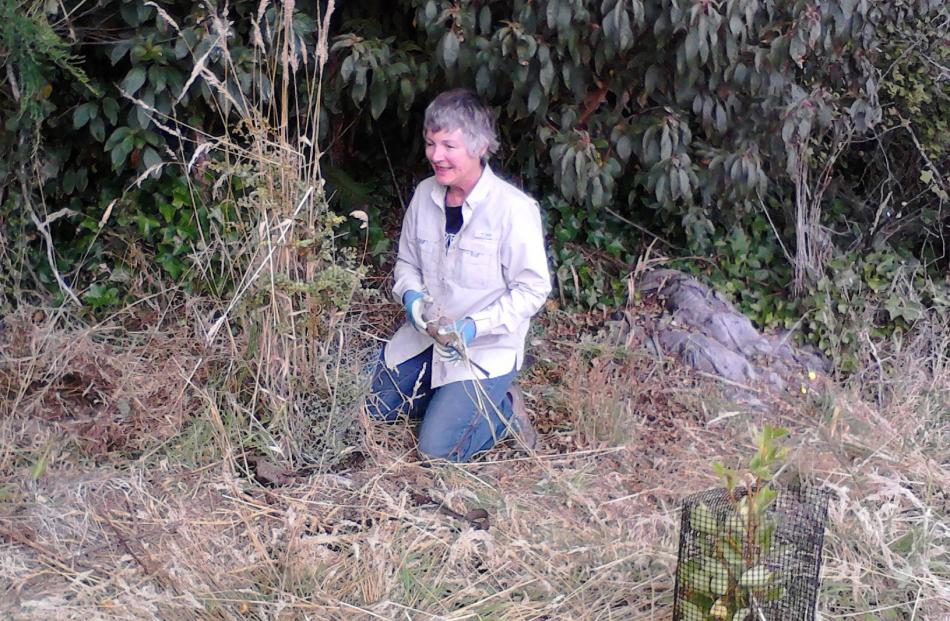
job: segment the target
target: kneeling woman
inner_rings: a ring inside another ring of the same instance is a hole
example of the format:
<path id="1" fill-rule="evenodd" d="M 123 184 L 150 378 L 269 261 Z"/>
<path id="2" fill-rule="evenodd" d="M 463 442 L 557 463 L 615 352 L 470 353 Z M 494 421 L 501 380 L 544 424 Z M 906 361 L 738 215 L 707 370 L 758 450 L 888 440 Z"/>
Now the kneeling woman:
<path id="1" fill-rule="evenodd" d="M 531 449 L 537 438 L 525 411 L 520 391 L 513 381 L 522 364 L 530 319 L 542 306 L 551 289 L 538 202 L 494 175 L 486 160 L 498 145 L 491 113 L 472 91 L 458 89 L 442 93 L 427 107 L 424 125 L 426 154 L 435 174 L 418 184 L 403 221 L 395 273 L 394 296 L 404 304 L 408 320 L 382 350 L 367 408 L 376 419 L 393 420 L 401 414 L 423 419 L 419 428 L 419 450 L 425 458 L 465 461 L 511 435 Z"/>

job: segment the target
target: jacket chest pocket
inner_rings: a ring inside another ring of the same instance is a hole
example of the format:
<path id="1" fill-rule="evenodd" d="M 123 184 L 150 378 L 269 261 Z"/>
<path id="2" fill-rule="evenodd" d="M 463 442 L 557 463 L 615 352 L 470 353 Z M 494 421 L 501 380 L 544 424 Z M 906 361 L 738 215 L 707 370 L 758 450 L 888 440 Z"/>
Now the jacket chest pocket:
<path id="1" fill-rule="evenodd" d="M 498 283 L 498 252 L 497 240 L 463 240 L 458 243 L 458 284 L 463 287 L 479 289 L 496 287 Z"/>
<path id="2" fill-rule="evenodd" d="M 443 252 L 441 242 L 433 239 L 416 238 L 416 242 L 419 260 L 424 282 L 428 285 L 432 284 L 437 280 Z"/>

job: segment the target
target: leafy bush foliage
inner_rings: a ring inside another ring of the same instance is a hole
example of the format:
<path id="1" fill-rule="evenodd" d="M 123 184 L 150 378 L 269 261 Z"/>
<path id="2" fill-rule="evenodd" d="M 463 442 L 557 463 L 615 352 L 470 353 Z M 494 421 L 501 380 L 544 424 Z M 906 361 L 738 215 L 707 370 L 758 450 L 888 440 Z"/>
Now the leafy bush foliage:
<path id="1" fill-rule="evenodd" d="M 878 66 L 881 73 L 881 103 L 886 126 L 870 142 L 873 153 L 862 153 L 855 163 L 863 166 L 862 170 L 847 170 L 866 184 L 862 194 L 877 207 L 865 222 L 866 232 L 861 238 L 867 248 L 872 249 L 885 242 L 899 249 L 913 250 L 925 263 L 939 262 L 944 266 L 948 265 L 944 238 L 950 230 L 950 221 L 945 214 L 950 190 L 950 44 L 950 9 L 945 7 L 928 19 L 914 19 L 887 25 L 888 36 L 881 41 L 883 49 Z"/>
<path id="2" fill-rule="evenodd" d="M 689 272 L 702 275 L 719 291 L 730 297 L 739 309 L 758 325 L 791 328 L 796 324 L 801 306 L 799 301 L 788 296 L 788 284 L 792 278 L 791 258 L 770 224 L 766 216 L 757 213 L 748 215 L 730 229 L 716 229 L 709 260 L 686 259 L 675 261 L 674 265 Z"/>
<path id="3" fill-rule="evenodd" d="M 874 3 L 822 0 L 781 3 L 747 0 L 690 3 L 683 0 L 408 0 L 347 3 L 336 14 L 327 88 L 316 90 L 314 25 L 320 6 L 294 6 L 287 28 L 279 20 L 285 7 L 238 0 L 227 4 L 108 0 L 66 14 L 62 6 L 30 2 L 4 19 L 0 57 L 9 70 L 0 143 L 15 155 L 1 164 L 4 270 L 56 291 L 56 269 L 94 309 L 120 304 L 128 293 L 167 279 L 201 290 L 222 291 L 228 270 L 197 269 L 196 257 L 220 264 L 247 230 L 239 198 L 247 181 L 223 172 L 212 154 L 217 136 L 249 144 L 256 110 L 269 120 L 283 123 L 305 150 L 322 140 L 328 155 L 323 169 L 339 214 L 360 210 L 370 217 L 365 233 L 356 220 L 346 225 L 369 257 L 384 257 L 409 190 L 424 167 L 419 130 L 422 107 L 439 89 L 471 85 L 497 108 L 504 145 L 500 168 L 519 177 L 544 204 L 561 296 L 586 307 L 623 301 L 623 277 L 645 244 L 660 236 L 665 254 L 709 256 L 717 265 L 707 273 L 761 324 L 789 324 L 796 305 L 787 294 L 797 230 L 795 192 L 804 170 L 831 170 L 804 191 L 819 197 L 818 234 L 830 244 L 823 256 L 889 251 L 920 256 L 924 271 L 945 266 L 948 118 L 946 69 L 948 8 L 935 0 Z M 314 118 L 281 108 L 282 92 L 293 92 L 308 107 L 320 97 L 327 113 Z M 42 221 L 52 214 L 53 262 L 26 206 Z M 278 49 L 294 72 L 265 66 L 263 49 Z M 23 282 L 4 282 L 8 300 Z"/>
<path id="4" fill-rule="evenodd" d="M 880 79 L 890 88 L 892 76 L 879 68 L 895 61 L 918 24 L 931 24 L 927 46 L 911 46 L 898 65 L 927 63 L 913 51 L 938 47 L 948 10 L 939 3 L 928 1 L 879 4 L 848 2 L 767 3 L 754 0 L 715 2 L 591 0 L 492 1 L 402 0 L 387 17 L 374 18 L 381 7 L 374 1 L 344 8 L 343 31 L 334 44 L 338 66 L 330 105 L 340 118 L 365 120 L 361 127 L 379 129 L 372 121 L 393 113 L 407 129 L 401 138 L 417 141 L 413 112 L 439 90 L 452 85 L 473 86 L 497 107 L 509 147 L 503 162 L 538 193 L 556 195 L 548 204 L 555 245 L 585 238 L 617 257 L 621 247 L 633 247 L 639 242 L 630 227 L 617 226 L 623 219 L 642 223 L 695 252 L 714 253 L 737 223 L 745 223 L 744 236 L 761 240 L 771 249 L 784 240 L 794 256 L 796 217 L 791 188 L 804 169 L 823 167 L 834 151 L 881 124 Z M 828 201 L 841 194 L 852 198 L 846 218 L 853 222 L 873 221 L 878 205 L 862 196 L 864 179 L 841 179 L 837 172 L 868 165 L 863 152 L 853 149 L 836 163 Z M 561 249 L 555 249 L 562 287 L 581 303 L 609 300 L 610 287 L 582 277 Z M 920 79 L 922 93 L 896 103 L 906 117 L 913 100 L 939 101 L 940 80 L 928 88 Z M 766 236 L 747 227 L 762 218 L 764 205 L 772 205 L 776 227 Z M 770 276 L 781 288 L 788 289 L 783 266 Z M 785 318 L 763 309 L 763 321 Z M 933 215 L 929 231 L 946 225 Z M 604 228 L 621 234 L 597 237 Z M 411 24 L 398 16 L 413 12 Z M 756 246 L 748 262 L 758 263 Z"/>
<path id="5" fill-rule="evenodd" d="M 875 24 L 935 10 L 937 2 L 874 8 L 865 3 L 767 3 L 751 0 L 710 3 L 557 0 L 504 2 L 405 0 L 399 6 L 414 10 L 416 31 L 399 32 L 404 38 L 378 36 L 353 14 L 368 18 L 374 3 L 351 11 L 348 23 L 356 32 L 338 37 L 334 47 L 342 60 L 336 83 L 357 106 L 368 103 L 370 115 L 378 119 L 389 106 L 405 119 L 413 104 L 447 84 L 470 84 L 503 108 L 503 124 L 530 143 L 519 143 L 511 159 L 522 170 L 543 172 L 566 199 L 585 211 L 625 202 L 628 208 L 644 202 L 677 215 L 690 239 L 707 243 L 716 209 L 736 213 L 755 205 L 770 185 L 792 172 L 801 153 L 796 147 L 814 137 L 816 128 L 850 124 L 864 132 L 878 119 L 874 68 L 868 59 L 878 41 Z"/>
<path id="6" fill-rule="evenodd" d="M 847 372 L 856 370 L 859 364 L 857 354 L 869 340 L 909 333 L 917 324 L 932 321 L 934 325 L 944 325 L 950 317 L 950 288 L 947 283 L 930 279 L 920 261 L 912 257 L 885 250 L 862 255 L 855 253 L 843 254 L 830 261 L 828 273 L 812 289 L 806 302 L 810 311 L 806 318 L 807 332 L 816 345 L 835 360 L 837 368 Z"/>
<path id="7" fill-rule="evenodd" d="M 35 274 L 33 286 L 56 288 L 52 271 L 59 268 L 93 310 L 123 303 L 127 291 L 143 291 L 141 279 L 181 283 L 188 289 L 220 290 L 224 273 L 195 269 L 200 263 L 209 266 L 209 239 L 234 241 L 246 216 L 235 201 L 219 201 L 220 196 L 239 196 L 249 182 L 227 174 L 225 185 L 214 164 L 220 135 L 248 145 L 252 103 L 266 112 L 273 100 L 272 72 L 263 51 L 285 33 L 276 29 L 276 6 L 257 14 L 257 3 L 239 2 L 220 7 L 182 2 L 157 4 L 141 0 L 105 0 L 94 7 L 68 12 L 62 7 L 33 2 L 5 23 L 2 34 L 11 91 L 19 82 L 19 113 L 13 114 L 0 135 L 0 144 L 22 146 L 0 172 L 0 185 L 4 186 L 3 222 L 13 250 L 10 269 Z M 313 20 L 301 12 L 294 18 L 288 54 L 299 60 L 312 54 Z M 49 262 L 26 212 L 35 211 L 40 219 L 59 208 L 67 209 L 51 228 L 57 259 Z"/>

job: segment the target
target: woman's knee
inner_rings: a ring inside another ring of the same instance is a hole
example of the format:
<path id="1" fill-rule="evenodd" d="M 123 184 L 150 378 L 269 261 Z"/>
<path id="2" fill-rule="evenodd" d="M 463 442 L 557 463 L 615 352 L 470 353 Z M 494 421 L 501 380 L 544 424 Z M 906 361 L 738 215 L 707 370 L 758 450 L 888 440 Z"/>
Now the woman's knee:
<path id="1" fill-rule="evenodd" d="M 418 446 L 418 451 L 425 459 L 441 459 L 454 462 L 461 462 L 468 461 L 472 456 L 470 446 L 477 430 L 475 421 L 470 421 L 462 427 L 454 417 L 448 418 L 438 417 L 430 406 L 424 417 L 423 424 L 419 427 Z"/>
<path id="2" fill-rule="evenodd" d="M 429 460 L 444 460 L 456 462 L 462 461 L 464 456 L 459 450 L 458 446 L 446 441 L 446 437 L 438 437 L 434 434 L 423 434 L 419 436 L 418 445 L 418 451 L 423 458 Z"/>

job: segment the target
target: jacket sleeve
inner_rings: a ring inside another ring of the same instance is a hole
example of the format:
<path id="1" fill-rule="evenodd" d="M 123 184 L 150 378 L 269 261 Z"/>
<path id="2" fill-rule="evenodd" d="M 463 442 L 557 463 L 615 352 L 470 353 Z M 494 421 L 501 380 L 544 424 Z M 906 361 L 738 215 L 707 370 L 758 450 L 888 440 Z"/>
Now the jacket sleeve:
<path id="1" fill-rule="evenodd" d="M 418 255 L 418 245 L 416 241 L 416 224 L 418 209 L 418 188 L 410 202 L 403 220 L 394 272 L 395 279 L 393 289 L 393 295 L 400 304 L 404 295 L 407 290 L 425 291 L 421 269 L 421 262 Z"/>
<path id="2" fill-rule="evenodd" d="M 502 238 L 502 267 L 507 283 L 507 291 L 486 308 L 470 315 L 476 325 L 476 336 L 513 333 L 542 307 L 551 290 L 551 281 L 544 244 L 543 229 L 537 203 L 517 205 L 513 208 L 509 226 Z"/>

